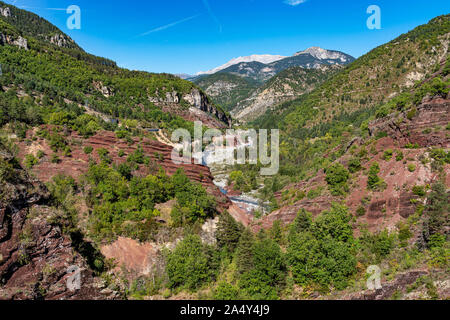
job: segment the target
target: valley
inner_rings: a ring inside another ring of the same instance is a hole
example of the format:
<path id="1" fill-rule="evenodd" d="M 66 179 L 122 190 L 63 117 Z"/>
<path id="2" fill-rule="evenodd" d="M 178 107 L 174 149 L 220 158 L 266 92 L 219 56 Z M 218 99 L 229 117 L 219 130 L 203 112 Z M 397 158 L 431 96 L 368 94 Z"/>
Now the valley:
<path id="1" fill-rule="evenodd" d="M 77 43 L 50 22 L 30 12 L 0 1 L 0 300 L 388 300 L 447 300 L 450 296 L 449 258 L 450 248 L 450 53 L 450 15 L 441 15 L 357 58 L 340 51 L 311 47 L 291 55 L 254 55 L 236 58 L 223 65 L 193 76 L 134 71 L 119 67 L 114 61 L 86 53 Z M 186 163 L 173 162 L 173 151 L 179 141 L 170 140 L 178 128 L 193 136 L 198 120 L 203 124 L 202 133 L 211 128 L 233 142 L 228 148 L 207 146 L 201 150 L 201 165 L 192 159 Z M 261 159 L 250 163 L 224 163 L 243 148 L 250 158 L 250 149 L 275 147 L 274 141 L 246 140 L 226 130 L 279 130 L 279 170 L 274 175 L 263 175 L 261 169 L 269 166 Z M 371 291 L 367 286 L 368 270 L 375 265 L 382 270 L 381 289 Z M 73 290 L 67 284 L 74 274 L 67 270 L 78 270 L 83 278 L 79 289 Z"/>

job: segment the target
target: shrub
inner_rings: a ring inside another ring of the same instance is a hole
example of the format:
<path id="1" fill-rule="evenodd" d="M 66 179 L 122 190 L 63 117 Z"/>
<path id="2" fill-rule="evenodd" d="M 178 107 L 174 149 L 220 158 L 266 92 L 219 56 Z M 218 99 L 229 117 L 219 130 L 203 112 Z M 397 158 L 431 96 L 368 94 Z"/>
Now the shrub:
<path id="1" fill-rule="evenodd" d="M 60 162 L 60 159 L 58 155 L 56 154 L 52 154 L 51 161 L 52 163 L 56 164 Z"/>
<path id="2" fill-rule="evenodd" d="M 444 149 L 438 148 L 432 148 L 430 152 L 430 157 L 440 164 L 449 163 L 450 163 L 450 152 L 446 152 Z"/>
<path id="3" fill-rule="evenodd" d="M 42 159 L 45 155 L 45 153 L 41 150 L 40 149 L 37 153 L 37 157 L 38 159 Z"/>
<path id="4" fill-rule="evenodd" d="M 188 289 L 194 290 L 204 284 L 213 280 L 215 276 L 217 266 L 207 247 L 202 244 L 202 240 L 197 235 L 188 235 L 185 239 L 181 241 L 171 253 L 170 252 L 167 258 L 167 266 L 166 268 L 169 280 L 169 286 L 173 288 L 182 286 Z"/>
<path id="5" fill-rule="evenodd" d="M 56 133 L 52 133 L 50 136 L 50 141 L 49 143 L 52 150 L 52 151 L 57 152 L 60 150 L 64 150 L 67 145 L 67 143 L 63 137 L 60 134 Z"/>
<path id="6" fill-rule="evenodd" d="M 134 176 L 132 174 L 132 170 L 130 166 L 126 163 L 120 163 L 116 170 L 118 171 L 121 176 L 128 180 L 132 180 L 130 179 Z"/>
<path id="7" fill-rule="evenodd" d="M 128 131 L 124 130 L 119 130 L 121 131 L 116 131 L 116 137 L 119 139 L 123 139 L 129 136 L 129 135 Z"/>
<path id="8" fill-rule="evenodd" d="M 412 236 L 413 235 L 408 224 L 405 223 L 400 225 L 399 230 L 398 239 L 399 237 L 400 244 L 402 247 L 406 247 L 407 246 L 407 242 Z"/>
<path id="9" fill-rule="evenodd" d="M 30 169 L 38 163 L 38 159 L 35 158 L 33 154 L 27 154 L 25 157 L 24 164 L 27 169 Z"/>
<path id="10" fill-rule="evenodd" d="M 418 196 L 422 197 L 426 195 L 425 187 L 423 186 L 419 186 L 417 185 L 412 188 L 413 195 L 414 194 Z"/>
<path id="11" fill-rule="evenodd" d="M 417 149 L 421 146 L 419 146 L 418 143 L 413 144 L 411 143 L 407 143 L 405 146 L 406 149 Z"/>
<path id="12" fill-rule="evenodd" d="M 322 192 L 322 188 L 320 187 L 316 188 L 315 188 L 308 191 L 307 195 L 308 199 L 314 199 L 320 196 Z"/>
<path id="13" fill-rule="evenodd" d="M 404 156 L 402 152 L 401 151 L 397 151 L 396 157 L 396 161 L 402 161 L 404 158 Z"/>
<path id="14" fill-rule="evenodd" d="M 375 256 L 375 260 L 374 263 L 378 263 L 384 258 L 389 255 L 395 244 L 395 234 L 390 234 L 385 230 L 376 234 L 372 234 L 366 231 L 362 235 L 359 240 L 363 251 L 365 250 Z"/>
<path id="15" fill-rule="evenodd" d="M 378 163 L 376 162 L 374 162 L 371 166 L 369 170 L 367 185 L 370 190 L 376 190 L 380 188 L 383 183 L 383 181 L 378 175 L 379 171 L 380 173 L 380 168 Z"/>
<path id="16" fill-rule="evenodd" d="M 326 177 L 325 179 L 329 186 L 330 190 L 333 195 L 341 195 L 345 194 L 348 190 L 347 182 L 349 178 L 349 171 L 345 167 L 338 163 L 337 163 L 326 169 Z"/>
<path id="17" fill-rule="evenodd" d="M 92 153 L 93 151 L 93 147 L 91 146 L 85 146 L 83 150 L 84 150 L 84 153 L 88 155 Z"/>
<path id="18" fill-rule="evenodd" d="M 237 287 L 230 284 L 224 281 L 221 281 L 215 289 L 214 292 L 214 300 L 237 300 L 239 296 L 239 291 Z"/>
<path id="19" fill-rule="evenodd" d="M 9 162 L 5 161 L 4 159 L 0 157 L 0 181 L 9 181 L 13 179 L 14 175 L 14 169 L 13 165 Z M 0 184 L 0 191 L 2 190 L 3 184 L 3 182 L 1 186 Z"/>
<path id="20" fill-rule="evenodd" d="M 145 160 L 145 154 L 140 144 L 137 149 L 131 154 L 128 156 L 127 161 L 127 162 L 140 164 L 144 164 Z"/>
<path id="21" fill-rule="evenodd" d="M 413 172 L 416 170 L 416 165 L 411 163 L 412 164 L 408 164 L 408 171 Z"/>
<path id="22" fill-rule="evenodd" d="M 97 153 L 99 156 L 101 161 L 106 163 L 109 164 L 112 162 L 112 161 L 109 155 L 109 151 L 107 149 L 103 148 L 99 148 L 98 150 L 97 148 Z"/>
<path id="23" fill-rule="evenodd" d="M 366 213 L 366 209 L 362 206 L 360 206 L 356 211 L 357 216 L 360 217 L 365 215 Z"/>
<path id="24" fill-rule="evenodd" d="M 391 149 L 386 149 L 382 157 L 384 161 L 390 161 L 392 158 L 393 154 L 393 150 Z"/>
<path id="25" fill-rule="evenodd" d="M 410 121 L 411 120 L 416 116 L 417 110 L 416 108 L 412 108 L 411 110 L 407 112 L 407 117 Z"/>
<path id="26" fill-rule="evenodd" d="M 351 159 L 350 160 L 348 164 L 348 169 L 350 173 L 354 173 L 360 170 L 361 168 L 361 162 L 359 158 L 355 157 Z"/>
<path id="27" fill-rule="evenodd" d="M 375 137 L 377 140 L 388 136 L 387 132 L 381 131 L 379 133 L 378 131 L 376 135 L 375 136 Z"/>

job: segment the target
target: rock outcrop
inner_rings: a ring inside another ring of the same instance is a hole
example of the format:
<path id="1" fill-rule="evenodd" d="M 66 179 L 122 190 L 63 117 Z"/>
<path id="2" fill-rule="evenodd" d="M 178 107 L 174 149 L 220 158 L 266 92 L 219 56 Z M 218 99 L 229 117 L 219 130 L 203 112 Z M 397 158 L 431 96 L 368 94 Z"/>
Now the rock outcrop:
<path id="1" fill-rule="evenodd" d="M 72 151 L 70 157 L 62 157 L 59 163 L 52 163 L 49 156 L 45 156 L 37 165 L 33 167 L 33 171 L 40 180 L 44 182 L 50 181 L 52 177 L 58 174 L 70 175 L 76 179 L 88 171 L 89 165 L 89 158 L 92 157 L 95 161 L 100 161 L 96 150 L 102 148 L 108 149 L 112 162 L 117 165 L 126 162 L 127 156 L 135 151 L 140 144 L 145 155 L 150 157 L 153 168 L 151 169 L 147 166 L 141 165 L 135 174 L 143 176 L 153 173 L 157 173 L 160 167 L 169 175 L 174 174 L 179 168 L 183 169 L 188 178 L 202 184 L 208 192 L 216 198 L 218 205 L 218 209 L 221 211 L 227 208 L 232 203 L 220 191 L 213 183 L 213 177 L 208 167 L 201 165 L 193 164 L 185 164 L 177 165 L 171 159 L 172 147 L 157 141 L 146 139 L 142 141 L 134 138 L 133 143 L 129 143 L 123 139 L 118 139 L 114 132 L 103 131 L 83 141 L 83 145 L 71 145 Z M 39 139 L 32 145 L 28 146 L 24 143 L 19 143 L 20 150 L 19 157 L 23 157 L 34 150 L 42 150 L 47 155 L 54 154 L 47 142 L 43 139 Z M 72 132 L 68 138 L 70 141 L 81 141 L 83 138 Z M 83 148 L 87 146 L 91 146 L 94 150 L 91 155 L 84 154 Z M 118 151 L 123 151 L 125 155 L 121 158 Z M 32 136 L 31 130 L 27 135 Z"/>
<path id="2" fill-rule="evenodd" d="M 93 81 L 93 85 L 95 89 L 101 93 L 104 97 L 108 98 L 115 95 L 112 89 L 106 86 L 100 81 Z"/>
<path id="3" fill-rule="evenodd" d="M 26 39 L 21 36 L 15 36 L 9 35 L 2 33 L 0 33 L 0 45 L 5 45 L 5 44 L 17 46 L 20 48 L 27 50 L 28 50 L 28 43 L 27 39 Z"/>
<path id="4" fill-rule="evenodd" d="M 409 119 L 406 112 L 396 116 L 390 116 L 374 121 L 369 124 L 369 133 L 373 136 L 380 132 L 386 132 L 388 136 L 393 138 L 400 143 L 404 145 L 408 143 L 417 144 L 422 147 L 436 146 L 446 148 L 450 147 L 450 138 L 444 129 L 450 122 L 450 97 L 444 98 L 439 98 L 429 99 L 424 100 L 422 104 L 418 106 L 415 112 L 411 113 Z"/>
<path id="5" fill-rule="evenodd" d="M 375 290 L 370 290 L 360 293 L 355 294 L 346 298 L 353 300 L 387 300 L 391 298 L 395 293 L 399 292 L 403 292 L 407 290 L 407 287 L 412 285 L 416 282 L 418 278 L 424 276 L 428 274 L 428 272 L 423 270 L 415 270 L 407 272 L 401 274 L 394 280 L 390 282 L 382 284 L 382 288 Z"/>
<path id="6" fill-rule="evenodd" d="M 252 224 L 252 229 L 256 231 L 262 228 L 269 229 L 274 221 L 278 220 L 287 225 L 293 222 L 299 210 L 304 209 L 316 215 L 330 208 L 332 202 L 341 202 L 343 199 L 351 214 L 357 216 L 356 212 L 360 208 L 364 208 L 364 214 L 357 217 L 358 222 L 366 225 L 371 232 L 386 229 L 393 230 L 399 222 L 407 218 L 416 212 L 418 198 L 412 191 L 412 187 L 431 185 L 439 179 L 439 174 L 432 171 L 431 164 L 421 161 L 427 157 L 429 147 L 450 148 L 450 140 L 446 127 L 450 121 L 450 99 L 435 98 L 426 100 L 417 108 L 416 115 L 410 119 L 404 114 L 383 118 L 370 123 L 369 129 L 372 136 L 381 131 L 387 133 L 388 137 L 378 139 L 373 146 L 375 152 L 365 161 L 361 163 L 363 170 L 353 176 L 349 191 L 345 198 L 332 196 L 329 191 L 323 170 L 319 172 L 310 180 L 287 186 L 284 190 L 275 194 L 276 199 L 282 204 L 280 209 L 275 211 Z M 367 189 L 367 173 L 370 167 L 376 161 L 380 167 L 379 177 L 386 183 L 385 187 L 374 192 Z M 388 161 L 384 157 L 384 152 L 389 149 L 402 152 L 404 158 L 400 161 L 396 161 L 395 154 Z M 306 197 L 309 191 L 321 188 L 320 195 L 311 200 Z M 336 161 L 346 165 L 351 156 L 347 154 Z M 284 199 L 283 192 L 295 191 L 290 199 Z M 409 143 L 418 144 L 418 148 L 409 149 L 404 146 Z M 352 145 L 362 142 L 354 139 L 347 146 L 347 152 Z M 450 174 L 450 164 L 443 167 L 448 178 Z M 304 196 L 299 200 L 295 199 L 301 192 Z M 414 170 L 409 170 L 408 165 L 414 166 Z"/>
<path id="7" fill-rule="evenodd" d="M 62 34 L 55 34 L 48 39 L 49 42 L 59 47 L 71 47 L 73 44 L 74 46 L 74 41 L 68 37 Z"/>
<path id="8" fill-rule="evenodd" d="M 7 17 L 5 18 L 11 17 L 11 12 L 9 7 L 1 8 L 0 6 L 0 15 L 4 16 L 2 17 Z"/>
<path id="9" fill-rule="evenodd" d="M 48 218 L 53 214 L 56 209 L 46 206 L 49 201 L 49 195 L 45 187 L 38 182 L 31 182 L 28 176 L 20 169 L 13 169 L 10 175 L 0 177 L 0 299 L 81 299 L 86 300 L 115 298 L 115 295 L 103 295 L 98 287 L 93 273 L 84 257 L 74 250 L 71 239 L 63 234 L 59 226 L 48 222 Z M 70 285 L 71 276 L 80 279 L 79 287 Z M 0 157 L 0 161 L 9 162 L 4 157 Z"/>
<path id="10" fill-rule="evenodd" d="M 154 103 L 162 108 L 164 112 L 172 112 L 179 115 L 189 121 L 201 121 L 210 126 L 220 128 L 226 128 L 231 127 L 231 118 L 224 112 L 215 106 L 204 93 L 194 87 L 190 92 L 183 95 L 176 91 L 166 92 L 165 96 L 161 96 L 157 93 L 148 97 L 149 101 Z M 183 110 L 180 104 L 182 101 L 186 102 L 191 108 L 196 109 L 201 112 L 193 112 L 196 110 Z"/>

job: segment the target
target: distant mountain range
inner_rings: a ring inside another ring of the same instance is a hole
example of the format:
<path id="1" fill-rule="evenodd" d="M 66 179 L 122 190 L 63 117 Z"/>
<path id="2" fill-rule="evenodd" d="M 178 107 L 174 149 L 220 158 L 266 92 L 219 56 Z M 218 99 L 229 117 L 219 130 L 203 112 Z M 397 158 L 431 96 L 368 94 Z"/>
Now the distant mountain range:
<path id="1" fill-rule="evenodd" d="M 293 99 L 313 89 L 341 67 L 355 61 L 353 57 L 340 51 L 328 50 L 317 47 L 312 47 L 288 57 L 277 55 L 254 55 L 236 58 L 221 66 L 205 72 L 201 72 L 195 77 L 185 78 L 195 83 L 203 89 L 214 101 L 225 109 L 232 112 L 236 118 L 248 120 L 257 117 L 276 104 Z"/>
<path id="2" fill-rule="evenodd" d="M 254 55 L 236 58 L 223 65 L 208 71 L 200 72 L 195 76 L 188 79 L 196 82 L 199 78 L 221 72 L 234 74 L 252 79 L 262 83 L 266 81 L 282 71 L 291 67 L 301 67 L 309 69 L 316 69 L 324 65 L 345 65 L 352 62 L 356 59 L 349 55 L 339 51 L 329 50 L 323 49 L 319 47 L 312 47 L 302 51 L 298 52 L 292 56 L 288 57 L 277 55 Z"/>

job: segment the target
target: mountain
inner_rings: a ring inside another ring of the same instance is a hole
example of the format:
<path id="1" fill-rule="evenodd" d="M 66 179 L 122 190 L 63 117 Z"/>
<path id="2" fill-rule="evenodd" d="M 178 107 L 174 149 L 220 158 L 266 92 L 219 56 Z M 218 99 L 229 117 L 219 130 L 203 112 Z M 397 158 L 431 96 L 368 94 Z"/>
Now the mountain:
<path id="1" fill-rule="evenodd" d="M 189 79 L 193 77 L 193 75 L 183 73 L 181 74 L 176 74 L 174 75 L 184 80 Z"/>
<path id="2" fill-rule="evenodd" d="M 416 111 L 422 100 L 429 94 L 444 97 L 448 86 L 448 75 L 449 57 L 448 44 L 450 40 L 450 15 L 440 16 L 389 42 L 374 49 L 341 70 L 311 92 L 291 101 L 286 102 L 268 110 L 266 114 L 251 123 L 254 127 L 279 129 L 281 133 L 281 157 L 278 181 L 297 181 L 312 177 L 338 159 L 353 142 L 367 137 L 369 123 L 391 114 L 409 113 L 409 118 L 414 118 Z M 390 124 L 396 129 L 402 121 L 399 116 L 398 122 Z M 369 150 L 373 140 L 366 143 Z"/>
<path id="3" fill-rule="evenodd" d="M 208 71 L 200 72 L 197 73 L 197 76 L 213 74 L 237 64 L 244 63 L 258 62 L 263 64 L 267 64 L 286 58 L 286 57 L 278 55 L 252 55 L 250 56 L 234 58 L 227 63 L 223 65 Z"/>
<path id="4" fill-rule="evenodd" d="M 354 58 L 342 52 L 322 49 L 318 47 L 313 47 L 289 57 L 275 56 L 253 56 L 234 59 L 225 65 L 212 70 L 205 74 L 213 74 L 219 72 L 230 73 L 250 78 L 261 83 L 266 81 L 280 72 L 290 67 L 317 68 L 323 65 L 345 65 L 354 61 Z M 260 59 L 251 57 L 265 57 Z M 196 83 L 198 78 L 193 79 Z"/>
<path id="5" fill-rule="evenodd" d="M 202 88 L 215 103 L 223 107 L 225 110 L 229 111 L 233 109 L 242 101 L 248 98 L 253 91 L 261 85 L 252 79 L 229 73 L 224 73 L 220 72 L 215 74 L 199 78 L 195 82 L 198 86 Z"/>
<path id="6" fill-rule="evenodd" d="M 251 121 L 261 116 L 267 112 L 267 109 L 274 108 L 281 103 L 298 98 L 300 96 L 311 91 L 325 81 L 342 68 L 340 65 L 322 65 L 315 69 L 307 69 L 300 67 L 294 67 L 286 69 L 282 71 L 262 85 L 255 89 L 246 97 L 237 102 L 232 111 L 233 117 L 240 120 Z M 213 98 L 215 97 L 209 93 Z M 201 83 L 198 84 L 202 87 Z"/>
<path id="7" fill-rule="evenodd" d="M 146 127 L 174 127 L 174 123 L 183 124 L 184 127 L 191 127 L 194 120 L 200 120 L 213 127 L 228 127 L 231 119 L 221 108 L 213 104 L 200 88 L 189 82 L 169 74 L 155 74 L 118 68 L 114 61 L 88 54 L 64 33 L 48 22 L 34 14 L 0 2 L 2 13 L 0 17 L 0 60 L 3 76 L 0 80 L 5 91 L 13 88 L 17 93 L 16 99 L 25 94 L 34 99 L 28 109 L 33 109 L 33 116 L 42 122 L 46 116 L 45 105 L 54 105 L 57 101 L 61 112 L 65 112 L 66 105 L 73 105 L 77 112 L 95 113 L 105 119 L 117 119 L 122 121 L 126 119 L 140 119 Z M 44 107 L 40 97 L 46 97 Z M 12 99 L 14 95 L 8 95 L 8 99 Z M 4 102 L 6 94 L 2 94 Z"/>
<path id="8" fill-rule="evenodd" d="M 291 90 L 287 88 L 289 92 L 279 91 L 280 86 L 267 88 L 269 80 L 273 78 L 285 70 L 292 68 L 312 69 L 321 70 L 317 73 L 325 73 L 336 68 L 326 68 L 326 66 L 341 66 L 352 62 L 354 58 L 341 52 L 322 49 L 317 47 L 313 47 L 297 53 L 291 57 L 273 56 L 253 56 L 234 59 L 225 65 L 203 74 L 189 79 L 205 90 L 215 103 L 230 111 L 240 120 L 252 120 L 262 115 L 268 107 L 274 107 L 279 103 L 291 100 L 315 88 L 321 81 L 314 84 L 310 81 L 317 78 L 316 73 L 297 70 L 302 75 L 308 74 L 311 76 L 299 77 L 306 82 L 303 90 Z M 284 76 L 295 77 L 291 72 L 286 72 L 276 79 L 280 85 Z M 298 82 L 294 87 L 299 88 Z M 293 82 L 286 78 L 286 82 Z M 247 111 L 243 110 L 248 107 Z"/>
<path id="9" fill-rule="evenodd" d="M 271 122 L 270 118 L 280 120 L 275 126 L 283 125 L 292 120 L 293 130 L 299 132 L 303 126 L 312 127 L 320 123 L 329 122 L 335 117 L 345 113 L 349 114 L 358 110 L 369 108 L 375 108 L 392 98 L 413 87 L 417 83 L 433 72 L 448 55 L 449 22 L 448 15 L 435 18 L 427 24 L 418 27 L 408 33 L 402 35 L 386 44 L 380 46 L 359 58 L 319 87 L 306 97 L 280 106 L 275 111 L 276 115 L 269 113 L 260 119 L 259 124 L 267 125 Z"/>
<path id="10" fill-rule="evenodd" d="M 231 125 L 231 118 L 197 86 L 176 76 L 135 71 L 120 68 L 110 60 L 88 54 L 60 30 L 34 14 L 0 2 L 0 284 L 0 296 L 5 299 L 119 299 L 127 296 L 114 262 L 107 259 L 102 251 L 103 246 L 121 237 L 142 242 L 153 242 L 152 248 L 158 247 L 156 236 L 168 246 L 171 238 L 175 241 L 189 225 L 202 225 L 206 219 L 213 219 L 232 204 L 213 183 L 213 178 L 208 167 L 194 164 L 177 164 L 172 161 L 173 146 L 166 136 L 180 128 L 193 131 L 193 121 L 200 120 L 207 126 L 224 129 Z M 72 292 L 66 284 L 79 269 L 83 288 Z M 159 129 L 156 134 L 147 129 Z"/>
<path id="11" fill-rule="evenodd" d="M 293 55 L 295 56 L 308 55 L 308 54 L 312 56 L 317 59 L 326 61 L 330 64 L 337 64 L 338 60 L 341 64 L 347 64 L 353 61 L 355 59 L 354 58 L 348 55 L 338 51 L 335 51 L 323 49 L 319 47 L 311 47 L 307 49 L 297 53 Z"/>
<path id="12" fill-rule="evenodd" d="M 346 65 L 346 56 L 314 47 L 290 57 L 266 64 L 256 61 L 242 63 L 267 66 L 288 59 L 306 65 L 288 67 L 265 81 L 225 72 L 202 76 L 203 86 L 229 107 L 251 97 L 238 111 L 262 115 L 246 125 L 255 129 L 280 129 L 280 171 L 274 176 L 259 176 L 262 163 L 219 167 L 220 175 L 229 178 L 223 191 L 213 183 L 215 178 L 208 167 L 191 163 L 179 164 L 172 161 L 173 148 L 167 136 L 179 127 L 192 132 L 194 119 L 208 121 L 209 126 L 224 129 L 232 125 L 230 117 L 196 85 L 177 76 L 125 70 L 109 60 L 86 53 L 59 31 L 34 15 L 1 3 L 0 20 L 0 290 L 1 299 L 122 299 L 143 300 L 172 299 L 262 300 L 327 299 L 360 300 L 399 299 L 449 299 L 450 293 L 448 262 L 450 223 L 449 209 L 450 163 L 450 15 L 440 16 Z M 382 270 L 381 289 L 367 290 L 367 275 L 375 265 Z M 234 202 L 235 198 L 266 210 L 247 212 Z M 80 274 L 82 287 L 71 292 L 70 283 Z"/>

